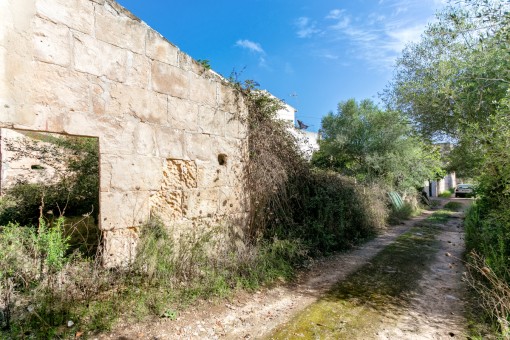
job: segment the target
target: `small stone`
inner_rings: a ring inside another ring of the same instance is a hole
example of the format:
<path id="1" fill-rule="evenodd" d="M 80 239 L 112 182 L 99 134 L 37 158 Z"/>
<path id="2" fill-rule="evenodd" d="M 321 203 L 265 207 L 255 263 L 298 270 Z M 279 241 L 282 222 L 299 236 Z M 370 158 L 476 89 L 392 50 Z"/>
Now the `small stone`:
<path id="1" fill-rule="evenodd" d="M 67 323 L 67 327 L 72 327 L 74 324 L 75 323 L 71 320 L 68 320 Z"/>

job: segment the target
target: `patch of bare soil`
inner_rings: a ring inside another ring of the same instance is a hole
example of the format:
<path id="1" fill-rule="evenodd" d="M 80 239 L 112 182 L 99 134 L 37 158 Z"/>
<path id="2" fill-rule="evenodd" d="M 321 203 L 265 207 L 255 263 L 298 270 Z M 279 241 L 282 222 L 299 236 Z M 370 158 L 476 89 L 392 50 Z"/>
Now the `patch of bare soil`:
<path id="1" fill-rule="evenodd" d="M 100 335 L 97 339 L 257 339 L 267 337 L 277 326 L 287 322 L 305 308 L 315 302 L 336 283 L 344 279 L 367 263 L 382 250 L 413 225 L 423 220 L 433 212 L 427 211 L 421 216 L 408 221 L 402 225 L 389 229 L 375 239 L 352 251 L 318 261 L 312 265 L 311 269 L 301 274 L 296 283 L 258 291 L 254 294 L 240 293 L 226 301 L 218 302 L 203 302 L 180 314 L 176 320 L 160 319 L 151 322 L 128 325 L 119 325 L 113 333 Z M 451 219 L 444 227 L 439 237 L 441 248 L 431 266 L 431 274 L 424 277 L 420 284 L 423 289 L 420 296 L 415 296 L 405 311 L 400 311 L 392 316 L 393 322 L 370 338 L 393 339 L 438 339 L 465 336 L 462 298 L 465 288 L 461 282 L 461 276 L 464 269 L 460 260 L 464 247 L 462 237 L 460 213 L 458 218 Z"/>

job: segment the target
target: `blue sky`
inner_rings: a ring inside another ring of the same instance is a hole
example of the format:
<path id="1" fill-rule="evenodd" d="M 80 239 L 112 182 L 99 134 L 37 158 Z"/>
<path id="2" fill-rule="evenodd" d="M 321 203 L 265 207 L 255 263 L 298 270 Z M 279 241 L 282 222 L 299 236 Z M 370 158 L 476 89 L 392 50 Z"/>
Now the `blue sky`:
<path id="1" fill-rule="evenodd" d="M 242 1 L 222 0 L 158 1 L 154 0 L 119 0 L 117 1 L 193 58 L 209 60 L 212 68 L 217 72 L 228 77 L 234 69 L 242 79 L 256 80 L 261 86 L 297 109 L 296 118 L 302 120 L 315 132 L 320 128 L 321 117 L 331 111 L 336 111 L 337 103 L 354 97 L 358 100 L 368 98 L 378 101 L 378 93 L 382 91 L 391 79 L 393 63 L 407 42 L 418 40 L 427 23 L 434 19 L 434 13 L 445 4 L 445 0 L 249 0 Z"/>

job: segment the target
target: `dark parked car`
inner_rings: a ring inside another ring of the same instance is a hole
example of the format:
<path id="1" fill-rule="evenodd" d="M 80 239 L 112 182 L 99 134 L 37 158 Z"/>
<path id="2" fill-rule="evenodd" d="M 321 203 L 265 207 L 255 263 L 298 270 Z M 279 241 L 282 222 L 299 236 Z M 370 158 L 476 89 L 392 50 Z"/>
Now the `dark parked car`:
<path id="1" fill-rule="evenodd" d="M 474 197 L 475 195 L 475 190 L 473 185 L 471 184 L 460 184 L 456 187 L 455 192 L 455 197 Z"/>

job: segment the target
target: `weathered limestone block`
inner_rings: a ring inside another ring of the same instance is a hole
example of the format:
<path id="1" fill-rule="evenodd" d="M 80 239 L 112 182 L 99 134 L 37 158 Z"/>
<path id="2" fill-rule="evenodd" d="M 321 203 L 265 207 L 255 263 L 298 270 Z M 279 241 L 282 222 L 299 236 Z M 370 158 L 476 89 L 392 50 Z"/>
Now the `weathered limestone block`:
<path id="1" fill-rule="evenodd" d="M 154 127 L 148 124 L 142 123 L 137 124 L 134 135 L 134 144 L 137 154 L 142 155 L 156 156 L 157 154 Z"/>
<path id="2" fill-rule="evenodd" d="M 100 215 L 100 224 L 101 230 L 123 229 L 142 225 L 147 222 L 150 216 L 150 208 L 149 204 L 150 198 L 150 192 L 146 191 L 124 192 L 117 192 L 101 192 L 100 199 L 101 212 Z"/>
<path id="3" fill-rule="evenodd" d="M 163 191 L 159 191 L 152 196 L 150 201 L 151 209 L 151 216 L 156 216 L 160 218 L 164 224 L 168 225 L 173 222 L 182 220 L 183 215 L 182 208 L 182 190 L 177 190 L 165 191 L 161 190 Z"/>
<path id="4" fill-rule="evenodd" d="M 221 187 L 228 184 L 229 178 L 228 174 L 229 170 L 227 166 L 221 166 L 216 162 L 211 162 L 197 161 L 197 187 L 202 188 L 212 188 Z"/>
<path id="5" fill-rule="evenodd" d="M 121 267 L 129 265 L 134 259 L 136 255 L 136 247 L 139 237 L 139 228 L 131 227 L 126 229 L 120 229 L 105 231 L 103 239 L 104 239 L 104 247 L 103 262 L 106 267 Z"/>
<path id="6" fill-rule="evenodd" d="M 146 55 L 152 59 L 162 62 L 166 64 L 174 66 L 178 66 L 177 53 L 178 55 L 178 48 L 169 42 L 157 32 L 149 28 L 147 32 L 146 45 Z"/>
<path id="7" fill-rule="evenodd" d="M 63 25 L 58 25 L 35 16 L 33 24 L 34 28 L 33 42 L 34 46 L 34 56 L 36 60 L 59 65 L 66 67 L 70 65 L 71 60 L 70 33 L 69 28 Z"/>
<path id="8" fill-rule="evenodd" d="M 163 177 L 160 190 L 151 197 L 151 215 L 157 215 L 166 224 L 181 220 L 183 216 L 182 203 L 182 189 L 187 189 L 196 188 L 196 182 L 197 172 L 196 165 L 194 161 L 172 159 L 167 159 L 164 163 L 162 171 Z"/>
<path id="9" fill-rule="evenodd" d="M 75 68 L 76 70 L 98 76 L 105 76 L 113 81 L 122 82 L 126 81 L 126 71 L 127 51 L 111 44 L 97 40 L 90 36 L 78 33 L 74 33 L 74 50 L 73 52 Z"/>
<path id="10" fill-rule="evenodd" d="M 100 184 L 99 191 L 102 192 L 106 192 L 110 191 L 111 187 L 112 172 L 112 166 L 111 162 L 106 158 L 108 157 L 100 157 L 99 162 L 100 169 L 99 174 L 99 186 Z"/>
<path id="11" fill-rule="evenodd" d="M 189 189 L 197 187 L 197 166 L 195 161 L 186 160 L 170 159 L 166 159 L 163 170 L 163 175 L 162 190 Z"/>
<path id="12" fill-rule="evenodd" d="M 241 212 L 247 212 L 249 206 L 246 194 L 241 188 L 237 187 L 225 187 L 220 188 L 220 194 L 219 198 L 220 202 L 219 209 L 219 214 L 224 216 L 229 215 L 235 214 Z"/>
<path id="13" fill-rule="evenodd" d="M 54 22 L 61 23 L 75 30 L 88 34 L 93 34 L 94 30 L 94 4 L 88 0 L 35 0 L 36 6 L 37 14 Z"/>
<path id="14" fill-rule="evenodd" d="M 112 82 L 105 77 L 98 77 L 89 75 L 90 87 L 91 105 L 91 109 L 93 113 L 98 115 L 102 115 L 106 114 L 106 108 L 107 104 L 110 104 L 111 98 L 110 90 Z M 121 115 L 121 112 L 112 110 L 108 113 L 111 115 Z"/>
<path id="15" fill-rule="evenodd" d="M 134 52 L 143 55 L 145 54 L 145 38 L 148 27 L 144 24 L 127 16 L 121 15 L 110 4 L 107 3 L 103 6 L 96 6 L 95 25 L 95 30 L 96 38 L 103 41 L 111 44 Z"/>
<path id="16" fill-rule="evenodd" d="M 35 70 L 34 77 L 38 81 L 31 84 L 19 85 L 26 89 L 26 95 L 31 97 L 35 103 L 48 106 L 57 111 L 60 109 L 65 110 L 72 114 L 73 111 L 86 112 L 90 110 L 88 93 L 89 91 L 89 82 L 86 75 L 55 65 L 39 62 L 34 62 L 33 66 Z"/>
<path id="17" fill-rule="evenodd" d="M 232 87 L 223 84 L 218 87 L 218 96 L 219 102 L 221 109 L 227 112 L 234 113 L 240 113 L 244 111 L 246 107 L 243 95 L 239 92 L 235 91 Z"/>
<path id="18" fill-rule="evenodd" d="M 216 135 L 223 136 L 225 129 L 225 114 L 224 112 L 212 107 L 203 105 L 199 107 L 199 113 L 198 117 L 199 125 L 199 132 Z"/>
<path id="19" fill-rule="evenodd" d="M 228 170 L 228 179 L 227 186 L 236 187 L 243 187 L 247 180 L 247 165 L 244 161 L 244 155 L 238 155 L 230 158 L 232 159 L 229 161 Z"/>
<path id="20" fill-rule="evenodd" d="M 211 106 L 217 106 L 217 83 L 214 81 L 201 76 L 193 75 L 192 80 L 190 84 L 190 99 L 198 103 L 205 104 Z"/>
<path id="21" fill-rule="evenodd" d="M 222 138 L 219 153 L 226 155 L 230 160 L 230 164 L 236 163 L 240 160 L 243 155 L 247 155 L 245 147 L 247 146 L 243 141 L 238 139 L 232 138 Z"/>
<path id="22" fill-rule="evenodd" d="M 199 105 L 188 100 L 181 99 L 176 97 L 168 96 L 168 114 L 169 126 L 176 129 L 191 131 L 197 131 L 198 127 L 198 119 Z"/>
<path id="23" fill-rule="evenodd" d="M 111 164 L 111 170 L 112 172 L 110 185 L 113 190 L 124 191 L 134 191 L 139 190 L 143 191 L 150 190 L 157 190 L 160 188 L 160 184 L 162 177 L 162 159 L 154 157 L 136 156 L 128 157 L 120 157 L 110 156 L 108 160 Z"/>
<path id="24" fill-rule="evenodd" d="M 177 52 L 178 65 L 177 66 L 182 69 L 186 71 L 190 71 L 193 72 L 192 66 L 193 62 L 193 59 L 187 54 L 179 50 Z"/>
<path id="25" fill-rule="evenodd" d="M 136 117 L 143 122 L 157 123 L 159 124 L 166 125 L 168 121 L 167 116 L 167 99 L 166 95 L 135 87 L 130 86 L 126 86 L 122 84 L 114 83 L 111 87 L 110 94 L 112 99 L 106 110 L 109 115 L 110 111 L 114 115 L 119 112 Z"/>
<path id="26" fill-rule="evenodd" d="M 184 131 L 161 126 L 156 126 L 155 129 L 156 142 L 156 146 L 158 151 L 158 156 L 165 158 L 183 159 L 184 141 Z"/>
<path id="27" fill-rule="evenodd" d="M 219 153 L 224 153 L 222 145 L 221 146 L 217 138 L 217 137 L 206 134 L 196 133 L 185 133 L 185 155 L 187 159 L 193 159 L 203 161 L 208 161 L 212 162 L 217 161 Z"/>
<path id="28" fill-rule="evenodd" d="M 25 128 L 28 126 L 32 129 L 43 131 L 49 131 L 62 132 L 64 129 L 64 125 L 65 117 L 70 113 L 63 108 L 59 109 L 53 108 L 46 105 L 36 104 L 35 105 L 26 107 L 27 111 L 18 111 L 16 115 L 16 119 L 20 124 L 15 124 L 12 128 Z M 23 122 L 23 117 L 28 118 Z M 21 121 L 17 119 L 21 117 Z"/>
<path id="29" fill-rule="evenodd" d="M 194 190 L 187 190 L 183 192 L 183 216 L 189 219 L 205 217 L 211 217 L 215 216 L 218 212 L 219 206 L 219 190 L 214 188 L 210 189 Z"/>
<path id="30" fill-rule="evenodd" d="M 151 75 L 152 87 L 155 91 L 177 97 L 186 99 L 189 98 L 190 78 L 190 73 L 176 67 L 156 61 L 152 63 L 152 70 Z"/>
<path id="31" fill-rule="evenodd" d="M 138 125 L 134 119 L 129 119 L 125 117 L 123 119 L 117 118 L 102 117 L 98 122 L 99 131 L 97 132 L 100 138 L 100 143 L 101 153 L 107 155 L 130 155 L 135 152 L 134 141 L 134 133 Z"/>
<path id="32" fill-rule="evenodd" d="M 126 74 L 126 79 L 125 84 L 130 85 L 144 89 L 149 87 L 150 75 L 150 60 L 145 56 L 134 53 L 128 51 L 127 55 Z"/>
<path id="33" fill-rule="evenodd" d="M 244 124 L 238 114 L 225 113 L 225 125 L 224 129 L 225 133 L 224 132 L 225 137 L 235 138 L 239 139 L 243 139 L 247 137 L 248 131 L 246 124 Z"/>

